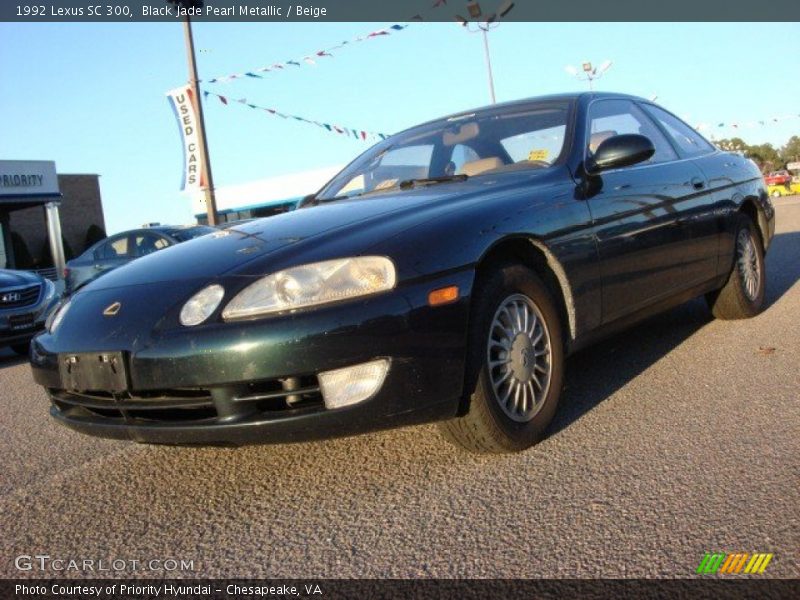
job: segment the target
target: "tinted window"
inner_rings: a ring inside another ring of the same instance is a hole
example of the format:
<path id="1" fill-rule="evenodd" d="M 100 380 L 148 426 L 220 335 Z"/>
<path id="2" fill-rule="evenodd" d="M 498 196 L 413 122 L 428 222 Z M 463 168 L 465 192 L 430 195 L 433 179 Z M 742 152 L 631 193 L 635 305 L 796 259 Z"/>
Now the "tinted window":
<path id="1" fill-rule="evenodd" d="M 558 156 L 562 148 L 566 129 L 566 125 L 561 125 L 551 128 L 541 129 L 520 133 L 501 140 L 501 144 L 511 158 L 515 163 L 525 161 L 542 161 L 550 163 Z"/>
<path id="2" fill-rule="evenodd" d="M 169 244 L 168 239 L 153 233 L 145 232 L 134 235 L 134 250 L 133 255 L 136 257 L 140 257 L 155 252 L 168 246 Z"/>
<path id="3" fill-rule="evenodd" d="M 403 179 L 424 178 L 429 176 L 431 158 L 433 151 L 433 144 L 407 146 L 390 150 L 380 157 L 369 177 L 375 182 L 374 189 L 379 189 L 393 184 Z"/>
<path id="4" fill-rule="evenodd" d="M 627 134 L 637 134 L 647 136 L 655 146 L 655 152 L 652 158 L 643 164 L 664 162 L 678 158 L 674 150 L 666 138 L 655 125 L 633 102 L 626 100 L 604 100 L 593 103 L 589 110 L 590 128 L 588 146 L 589 154 L 594 153 L 602 142 L 616 135 Z"/>
<path id="5" fill-rule="evenodd" d="M 332 180 L 317 197 L 322 200 L 345 196 L 350 197 L 391 189 L 398 190 L 400 182 L 411 179 L 443 177 L 460 174 L 474 176 L 526 169 L 546 169 L 561 156 L 563 150 L 570 106 L 568 102 L 551 101 L 503 111 L 493 110 L 481 111 L 423 125 L 394 136 L 366 152 Z"/>
<path id="6" fill-rule="evenodd" d="M 692 128 L 685 123 L 661 108 L 651 105 L 644 105 L 646 111 L 662 125 L 684 154 L 688 156 L 693 156 L 713 152 L 715 148 Z"/>
<path id="7" fill-rule="evenodd" d="M 110 260 L 122 258 L 126 258 L 128 254 L 128 235 L 115 238 L 111 238 L 99 247 L 95 252 L 96 259 L 101 260 Z"/>
<path id="8" fill-rule="evenodd" d="M 462 170 L 464 164 L 481 159 L 477 152 L 470 147 L 462 144 L 458 144 L 453 147 L 452 155 L 450 159 L 451 165 L 449 165 L 448 174 L 453 174 Z"/>

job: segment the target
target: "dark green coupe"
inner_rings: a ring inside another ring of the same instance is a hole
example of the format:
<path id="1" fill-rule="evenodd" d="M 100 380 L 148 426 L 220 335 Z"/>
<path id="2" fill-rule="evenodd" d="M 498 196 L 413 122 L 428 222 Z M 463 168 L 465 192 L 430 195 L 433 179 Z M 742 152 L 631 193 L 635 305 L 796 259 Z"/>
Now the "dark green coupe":
<path id="1" fill-rule="evenodd" d="M 624 95 L 588 93 L 524 100 L 456 114 L 398 133 L 364 153 L 294 212 L 251 222 L 171 247 L 128 264 L 81 289 L 57 311 L 31 347 L 33 374 L 52 399 L 51 415 L 69 427 L 92 435 L 166 444 L 234 444 L 300 441 L 438 420 L 450 439 L 473 451 L 522 451 L 540 440 L 557 408 L 568 354 L 606 335 L 699 295 L 705 295 L 716 317 L 748 318 L 761 310 L 765 288 L 764 254 L 774 233 L 774 213 L 758 168 L 745 157 L 719 151 L 693 129 L 652 102 Z"/>

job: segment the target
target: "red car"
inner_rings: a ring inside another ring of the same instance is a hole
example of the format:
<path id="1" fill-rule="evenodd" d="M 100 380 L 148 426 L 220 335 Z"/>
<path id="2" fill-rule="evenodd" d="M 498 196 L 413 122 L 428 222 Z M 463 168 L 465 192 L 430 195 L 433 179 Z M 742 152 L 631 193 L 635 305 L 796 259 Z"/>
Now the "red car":
<path id="1" fill-rule="evenodd" d="M 792 181 L 792 176 L 787 170 L 783 170 L 770 173 L 769 175 L 765 176 L 765 180 L 768 185 L 789 185 Z"/>

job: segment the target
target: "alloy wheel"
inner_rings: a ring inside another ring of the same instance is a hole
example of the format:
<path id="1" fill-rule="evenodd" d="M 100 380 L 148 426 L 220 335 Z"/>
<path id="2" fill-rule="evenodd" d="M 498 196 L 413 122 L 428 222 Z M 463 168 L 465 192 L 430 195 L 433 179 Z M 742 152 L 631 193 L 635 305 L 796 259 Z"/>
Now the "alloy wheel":
<path id="1" fill-rule="evenodd" d="M 512 294 L 501 303 L 494 316 L 490 330 L 487 351 L 487 365 L 494 396 L 500 407 L 507 416 L 517 422 L 528 422 L 540 411 L 549 390 L 552 373 L 552 354 L 549 330 L 540 310 L 532 300 L 523 294 Z"/>
<path id="2" fill-rule="evenodd" d="M 738 233 L 737 244 L 737 260 L 739 272 L 742 280 L 744 291 L 750 301 L 754 301 L 757 297 L 761 278 L 761 270 L 755 245 L 752 234 L 748 229 L 743 229 Z"/>

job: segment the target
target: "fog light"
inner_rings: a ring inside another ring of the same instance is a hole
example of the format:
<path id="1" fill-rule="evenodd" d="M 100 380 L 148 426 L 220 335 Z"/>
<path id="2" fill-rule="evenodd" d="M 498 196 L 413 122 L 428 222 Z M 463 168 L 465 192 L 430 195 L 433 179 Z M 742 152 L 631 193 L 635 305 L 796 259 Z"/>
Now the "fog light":
<path id="1" fill-rule="evenodd" d="M 350 367 L 320 373 L 318 377 L 325 405 L 329 409 L 338 408 L 358 403 L 370 398 L 381 388 L 389 368 L 389 359 L 380 359 Z"/>

